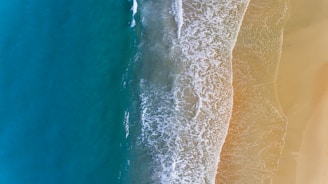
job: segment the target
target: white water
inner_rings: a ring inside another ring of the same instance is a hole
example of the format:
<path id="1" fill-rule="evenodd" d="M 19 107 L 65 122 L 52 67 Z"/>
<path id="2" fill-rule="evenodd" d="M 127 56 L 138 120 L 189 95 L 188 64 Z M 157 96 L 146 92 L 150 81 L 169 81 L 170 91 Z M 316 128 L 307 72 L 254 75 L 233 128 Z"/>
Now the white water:
<path id="1" fill-rule="evenodd" d="M 182 0 L 175 0 L 172 7 L 173 13 L 174 14 L 176 23 L 178 28 L 177 33 L 178 38 L 180 38 L 182 25 L 183 25 L 183 13 Z"/>
<path id="2" fill-rule="evenodd" d="M 129 117 L 130 115 L 128 111 L 125 111 L 124 118 L 125 133 L 126 140 L 128 138 L 129 134 Z"/>
<path id="3" fill-rule="evenodd" d="M 136 25 L 135 16 L 137 12 L 138 6 L 138 4 L 136 0 L 133 0 L 132 9 L 131 7 L 132 14 L 132 18 L 131 27 L 134 27 Z"/>
<path id="4" fill-rule="evenodd" d="M 146 60 L 149 73 L 140 81 L 141 119 L 142 128 L 140 142 L 146 149 L 152 160 L 151 183 L 175 184 L 204 183 L 214 183 L 221 149 L 227 134 L 232 108 L 232 73 L 231 69 L 232 53 L 244 14 L 248 5 L 249 0 L 210 0 L 203 2 L 189 0 L 184 2 L 177 0 L 168 5 L 164 2 L 144 2 L 141 13 L 147 39 L 141 45 L 143 52 L 147 54 Z M 175 13 L 173 16 L 165 11 L 164 8 L 171 8 L 171 12 Z M 173 34 L 177 29 L 177 37 Z M 175 25 L 171 24 L 174 19 Z M 172 72 L 172 68 L 177 69 Z"/>

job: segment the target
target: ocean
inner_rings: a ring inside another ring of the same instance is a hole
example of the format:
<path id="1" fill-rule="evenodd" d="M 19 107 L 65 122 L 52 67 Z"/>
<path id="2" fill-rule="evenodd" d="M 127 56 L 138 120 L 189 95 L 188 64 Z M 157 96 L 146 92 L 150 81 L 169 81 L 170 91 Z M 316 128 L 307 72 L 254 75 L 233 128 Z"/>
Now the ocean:
<path id="1" fill-rule="evenodd" d="M 126 160 L 125 141 L 124 111 L 128 106 L 128 92 L 123 86 L 123 76 L 128 65 L 131 49 L 130 10 L 131 3 L 127 1 L 115 1 L 67 0 L 50 1 L 28 0 L 0 1 L 0 12 L 1 16 L 0 29 L 0 183 L 13 184 L 26 184 L 91 183 L 95 184 L 120 183 L 120 174 Z"/>
<path id="2" fill-rule="evenodd" d="M 0 183 L 13 184 L 56 184 L 60 183 L 99 184 L 131 183 L 136 184 L 190 184 L 215 183 L 215 178 L 220 160 L 220 153 L 227 135 L 233 106 L 232 65 L 232 54 L 249 0 L 210 0 L 202 1 L 186 0 L 124 0 L 120 1 L 108 0 L 65 0 L 50 1 L 30 0 L 13 0 L 0 3 L 0 106 Z"/>

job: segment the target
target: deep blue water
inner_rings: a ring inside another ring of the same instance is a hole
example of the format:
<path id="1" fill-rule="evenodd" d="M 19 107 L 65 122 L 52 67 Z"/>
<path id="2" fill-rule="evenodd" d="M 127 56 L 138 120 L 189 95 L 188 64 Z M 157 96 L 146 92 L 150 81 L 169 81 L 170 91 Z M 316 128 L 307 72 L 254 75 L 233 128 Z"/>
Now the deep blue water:
<path id="1" fill-rule="evenodd" d="M 0 2 L 0 153 L 0 183 L 11 184 L 92 184 L 114 184 L 123 182 L 126 160 L 126 139 L 124 123 L 124 112 L 128 106 L 129 98 L 128 92 L 123 86 L 123 78 L 129 61 L 131 57 L 131 37 L 129 24 L 131 17 L 130 7 L 131 3 L 127 1 L 103 0 L 59 0 L 53 1 L 31 0 L 5 0 Z"/>

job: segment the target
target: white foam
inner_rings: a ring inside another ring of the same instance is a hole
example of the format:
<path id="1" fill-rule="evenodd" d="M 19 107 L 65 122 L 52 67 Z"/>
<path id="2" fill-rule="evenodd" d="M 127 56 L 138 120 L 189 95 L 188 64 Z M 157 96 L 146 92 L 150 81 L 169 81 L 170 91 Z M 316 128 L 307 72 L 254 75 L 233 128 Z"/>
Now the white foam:
<path id="1" fill-rule="evenodd" d="M 124 121 L 126 136 L 125 134 L 126 140 L 128 138 L 129 134 L 129 115 L 130 115 L 128 111 L 125 111 L 124 117 Z"/>
<path id="2" fill-rule="evenodd" d="M 177 35 L 179 39 L 181 34 L 181 29 L 183 25 L 183 11 L 182 0 L 175 0 L 172 7 L 174 13 L 175 19 L 175 21 L 177 25 L 178 30 L 177 31 Z"/>
<path id="3" fill-rule="evenodd" d="M 178 39 L 174 39 L 166 46 L 170 48 L 168 53 L 170 60 L 167 64 L 173 65 L 180 70 L 174 76 L 172 87 L 161 86 L 161 83 L 152 82 L 157 75 L 148 75 L 154 78 L 140 80 L 141 117 L 142 127 L 140 139 L 142 144 L 146 146 L 153 160 L 153 170 L 151 182 L 176 184 L 203 183 L 214 183 L 221 149 L 226 137 L 232 109 L 232 52 L 247 5 L 249 0 L 219 0 L 197 1 L 191 0 L 185 3 L 178 0 L 173 1 L 174 18 L 178 27 Z M 159 11 L 147 3 L 149 15 L 153 15 L 150 11 Z M 156 35 L 151 41 L 158 37 L 158 44 L 163 44 L 163 37 Z M 149 21 L 143 27 L 151 26 Z M 150 52 L 150 48 L 146 48 L 144 52 Z M 159 29 L 176 29 L 164 27 Z M 155 56 L 156 61 L 161 59 Z M 165 26 L 171 24 L 159 24 Z M 165 20 L 169 20 L 166 15 Z M 156 64 L 155 60 L 152 65 Z"/>
<path id="4" fill-rule="evenodd" d="M 131 8 L 132 14 L 132 18 L 131 27 L 134 27 L 136 25 L 135 16 L 137 12 L 138 6 L 138 4 L 136 0 L 133 0 L 133 3 Z"/>

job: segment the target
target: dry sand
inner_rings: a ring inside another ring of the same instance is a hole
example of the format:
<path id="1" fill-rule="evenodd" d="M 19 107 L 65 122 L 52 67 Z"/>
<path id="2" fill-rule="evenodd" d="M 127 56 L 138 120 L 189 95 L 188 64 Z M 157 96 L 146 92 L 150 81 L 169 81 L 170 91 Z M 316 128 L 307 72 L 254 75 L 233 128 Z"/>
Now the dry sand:
<path id="1" fill-rule="evenodd" d="M 279 97 L 283 110 L 288 118 L 288 126 L 285 147 L 280 162 L 279 169 L 273 180 L 275 184 L 328 184 L 328 10 L 328 1 L 314 0 L 316 1 L 295 0 L 290 2 L 292 10 L 290 20 L 286 27 L 281 63 L 280 65 L 277 84 Z"/>

